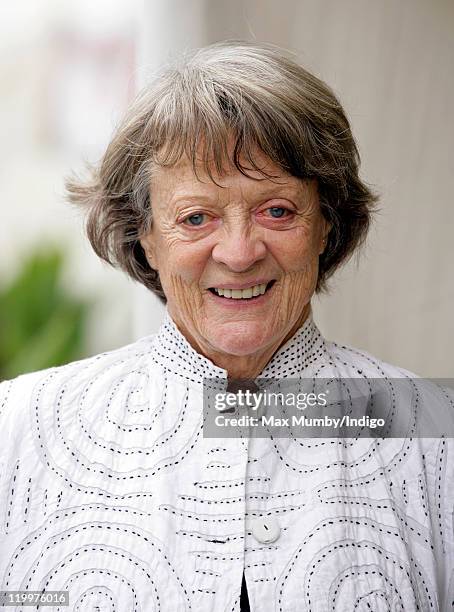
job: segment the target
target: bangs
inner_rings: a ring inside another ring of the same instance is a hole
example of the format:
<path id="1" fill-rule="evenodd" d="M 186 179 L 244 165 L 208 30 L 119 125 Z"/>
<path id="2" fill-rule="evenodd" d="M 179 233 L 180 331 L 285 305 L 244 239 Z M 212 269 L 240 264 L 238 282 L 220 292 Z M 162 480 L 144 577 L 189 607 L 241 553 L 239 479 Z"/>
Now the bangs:
<path id="1" fill-rule="evenodd" d="M 244 85 L 236 86 L 234 82 L 229 87 L 203 74 L 192 74 L 190 79 L 184 74 L 178 73 L 173 75 L 173 84 L 157 102 L 146 129 L 151 139 L 150 146 L 153 164 L 166 167 L 175 166 L 184 158 L 189 160 L 195 174 L 199 179 L 201 170 L 216 184 L 214 174 L 221 176 L 231 169 L 236 169 L 244 175 L 254 179 L 250 172 L 257 172 L 264 178 L 274 180 L 279 178 L 256 163 L 257 149 L 264 154 L 285 173 L 304 178 L 309 177 L 304 161 L 294 148 L 296 125 L 289 125 L 288 119 L 283 121 L 282 111 L 278 105 L 273 105 L 272 94 L 262 95 L 254 88 L 254 96 Z"/>

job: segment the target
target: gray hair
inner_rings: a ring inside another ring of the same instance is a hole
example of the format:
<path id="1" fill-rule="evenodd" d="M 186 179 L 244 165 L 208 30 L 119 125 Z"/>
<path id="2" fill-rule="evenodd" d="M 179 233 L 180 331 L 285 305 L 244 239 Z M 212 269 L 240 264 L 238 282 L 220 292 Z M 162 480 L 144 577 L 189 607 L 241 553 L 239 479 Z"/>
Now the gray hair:
<path id="1" fill-rule="evenodd" d="M 186 154 L 196 173 L 200 163 L 213 182 L 213 168 L 220 175 L 229 163 L 249 177 L 244 163 L 269 178 L 254 160 L 254 151 L 258 148 L 285 172 L 302 179 L 317 179 L 322 214 L 331 225 L 325 250 L 320 257 L 317 291 L 325 290 L 327 278 L 364 242 L 377 198 L 359 178 L 359 153 L 344 111 L 330 88 L 275 47 L 241 42 L 223 42 L 199 50 L 162 71 L 156 79 L 141 92 L 115 133 L 99 165 L 91 169 L 87 180 L 71 179 L 67 181 L 68 200 L 87 208 L 87 234 L 96 254 L 112 265 L 117 266 L 165 300 L 158 272 L 150 267 L 139 240 L 151 228 L 152 214 L 149 191 L 155 166 L 173 166 Z"/>

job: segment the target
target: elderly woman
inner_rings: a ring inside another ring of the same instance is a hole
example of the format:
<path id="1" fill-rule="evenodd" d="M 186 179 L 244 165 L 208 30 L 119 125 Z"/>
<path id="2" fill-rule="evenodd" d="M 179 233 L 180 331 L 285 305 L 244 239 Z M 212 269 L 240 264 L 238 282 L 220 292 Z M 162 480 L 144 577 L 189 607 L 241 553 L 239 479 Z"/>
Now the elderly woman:
<path id="1" fill-rule="evenodd" d="M 454 598 L 452 513 L 454 484 L 451 440 L 439 438 L 310 438 L 294 436 L 207 436 L 203 428 L 208 415 L 216 411 L 204 394 L 211 381 L 229 383 L 259 380 L 412 378 L 411 374 L 357 350 L 325 341 L 311 316 L 311 298 L 364 240 L 375 198 L 358 176 L 359 157 L 346 115 L 328 87 L 273 47 L 227 43 L 205 48 L 164 72 L 144 91 L 127 115 L 89 181 L 69 183 L 71 199 L 87 207 L 89 239 L 98 255 L 127 272 L 167 303 L 166 317 L 158 334 L 115 351 L 53 369 L 26 375 L 0 385 L 0 419 L 3 441 L 0 459 L 0 585 L 6 591 L 67 591 L 71 610 L 168 611 L 261 611 L 448 610 Z"/>

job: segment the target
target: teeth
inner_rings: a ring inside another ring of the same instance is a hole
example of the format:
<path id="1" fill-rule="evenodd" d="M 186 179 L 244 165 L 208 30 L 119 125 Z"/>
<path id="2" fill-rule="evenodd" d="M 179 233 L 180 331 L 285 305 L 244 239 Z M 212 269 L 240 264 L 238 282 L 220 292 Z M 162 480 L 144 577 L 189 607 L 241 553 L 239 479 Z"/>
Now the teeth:
<path id="1" fill-rule="evenodd" d="M 267 283 L 262 283 L 246 289 L 236 289 L 218 288 L 214 288 L 214 290 L 217 294 L 226 298 L 237 299 L 249 299 L 256 296 L 264 294 L 266 289 Z"/>

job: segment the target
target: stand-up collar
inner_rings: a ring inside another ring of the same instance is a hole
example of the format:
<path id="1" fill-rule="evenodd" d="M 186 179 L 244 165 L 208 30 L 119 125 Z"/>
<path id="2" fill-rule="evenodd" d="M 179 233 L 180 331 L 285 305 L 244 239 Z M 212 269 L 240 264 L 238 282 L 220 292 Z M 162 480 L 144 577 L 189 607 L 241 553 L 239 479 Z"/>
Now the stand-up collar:
<path id="1" fill-rule="evenodd" d="M 195 383 L 202 383 L 204 378 L 212 378 L 227 379 L 227 371 L 217 366 L 210 360 L 196 351 L 194 349 L 180 331 L 166 310 L 165 318 L 155 338 L 153 346 L 154 357 L 159 364 L 172 374 L 189 380 Z M 274 355 L 257 378 L 280 378 L 299 377 L 302 371 L 311 366 L 324 352 L 324 341 L 310 314 L 304 323 L 295 333 Z"/>

